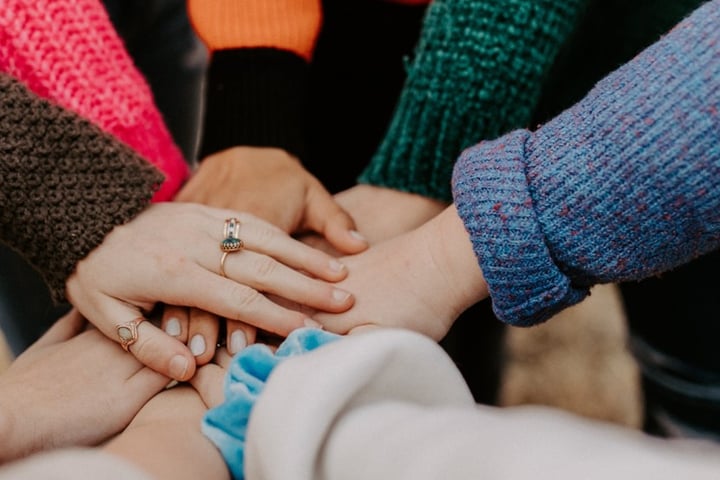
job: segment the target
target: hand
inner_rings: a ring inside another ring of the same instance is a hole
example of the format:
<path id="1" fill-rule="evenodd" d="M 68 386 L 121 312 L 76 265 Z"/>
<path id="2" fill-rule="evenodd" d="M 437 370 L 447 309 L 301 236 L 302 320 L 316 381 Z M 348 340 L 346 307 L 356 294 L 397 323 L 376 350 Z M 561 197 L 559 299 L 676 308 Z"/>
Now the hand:
<path id="1" fill-rule="evenodd" d="M 488 295 L 487 287 L 463 224 L 452 205 L 432 220 L 417 229 L 373 246 L 365 252 L 342 259 L 350 272 L 347 278 L 338 285 L 353 292 L 356 302 L 351 310 L 340 314 L 317 313 L 312 316 L 328 330 L 337 333 L 351 333 L 370 327 L 394 327 L 411 329 L 427 335 L 436 340 L 443 338 L 453 323 L 464 310 Z"/>
<path id="2" fill-rule="evenodd" d="M 336 202 L 348 212 L 355 221 L 358 229 L 372 245 L 417 228 L 443 211 L 449 205 L 444 202 L 423 196 L 394 189 L 364 184 L 359 184 L 335 195 Z"/>
<path id="3" fill-rule="evenodd" d="M 225 343 L 230 353 L 234 355 L 249 345 L 254 343 L 257 335 L 256 328 L 243 322 L 223 319 L 209 312 L 195 308 L 189 308 L 167 305 L 164 309 L 162 318 L 161 327 L 167 334 L 173 336 L 183 343 L 188 345 L 196 360 L 196 365 L 206 365 L 215 355 L 217 343 L 221 341 L 219 335 L 221 322 L 226 322 Z M 272 297 L 276 304 L 281 305 L 283 300 L 276 297 Z"/>
<path id="4" fill-rule="evenodd" d="M 126 430 L 107 444 L 103 450 L 138 466 L 154 478 L 179 480 L 205 478 L 217 480 L 230 480 L 230 475 L 224 461 L 218 450 L 203 434 L 200 429 L 202 418 L 207 408 L 198 394 L 191 386 L 181 385 L 160 393 L 149 401 L 136 416 Z"/>
<path id="5" fill-rule="evenodd" d="M 154 204 L 128 223 L 115 228 L 95 250 L 78 264 L 76 271 L 67 281 L 67 298 L 107 336 L 118 341 L 117 326 L 133 320 L 152 310 L 156 302 L 199 308 L 232 320 L 239 320 L 284 336 L 310 321 L 305 314 L 290 310 L 270 301 L 264 293 L 273 294 L 325 311 L 340 312 L 353 304 L 352 296 L 328 283 L 344 278 L 348 272 L 337 260 L 291 238 L 279 229 L 250 215 L 198 205 L 174 203 Z M 174 379 L 182 381 L 189 379 L 195 371 L 195 359 L 187 347 L 148 322 L 141 322 L 137 329 L 137 340 L 129 350 L 144 364 Z M 238 217 L 241 223 L 240 236 L 245 245 L 243 250 L 229 254 L 225 263 L 227 278 L 220 276 L 221 243 L 224 220 L 230 217 Z"/>
<path id="6" fill-rule="evenodd" d="M 434 217 L 447 207 L 447 204 L 437 200 L 419 195 L 388 188 L 364 184 L 359 184 L 335 195 L 336 202 L 352 216 L 358 229 L 371 245 L 417 228 Z M 304 235 L 301 240 L 307 244 L 337 256 L 343 254 L 335 249 L 319 235 Z"/>
<path id="7" fill-rule="evenodd" d="M 234 147 L 206 157 L 190 180 L 177 196 L 178 201 L 200 203 L 216 207 L 248 212 L 273 224 L 290 234 L 308 231 L 316 232 L 326 239 L 336 250 L 347 254 L 356 253 L 367 248 L 367 244 L 355 231 L 353 219 L 335 202 L 333 198 L 317 179 L 308 172 L 296 158 L 278 148 L 244 147 Z"/>
<path id="8" fill-rule="evenodd" d="M 0 463 L 43 450 L 68 446 L 88 446 L 95 445 L 125 428 L 142 406 L 168 383 L 169 379 L 144 366 L 95 329 L 83 331 L 88 324 L 75 309 L 53 324 L 52 328 L 16 359 L 0 377 L 0 436 L 3 440 L 3 446 L 0 450 Z"/>

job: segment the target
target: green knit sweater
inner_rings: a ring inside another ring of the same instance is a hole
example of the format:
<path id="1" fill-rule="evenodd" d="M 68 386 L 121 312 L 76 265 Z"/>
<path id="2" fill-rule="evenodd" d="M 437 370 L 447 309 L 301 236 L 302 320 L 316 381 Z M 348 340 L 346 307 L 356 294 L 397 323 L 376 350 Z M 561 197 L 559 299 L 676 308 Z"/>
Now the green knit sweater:
<path id="1" fill-rule="evenodd" d="M 514 128 L 528 126 L 540 94 L 543 82 L 561 47 L 572 32 L 588 0 L 435 0 L 428 9 L 421 36 L 414 57 L 408 66 L 408 76 L 400 99 L 386 135 L 371 163 L 360 176 L 359 181 L 411 192 L 450 202 L 450 177 L 455 160 L 463 149 L 485 139 L 494 138 Z"/>

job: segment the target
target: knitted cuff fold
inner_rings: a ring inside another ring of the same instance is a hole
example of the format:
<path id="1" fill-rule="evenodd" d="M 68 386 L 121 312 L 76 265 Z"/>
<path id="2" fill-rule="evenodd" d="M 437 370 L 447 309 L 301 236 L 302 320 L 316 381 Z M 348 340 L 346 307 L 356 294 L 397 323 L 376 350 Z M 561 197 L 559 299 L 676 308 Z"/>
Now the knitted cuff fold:
<path id="1" fill-rule="evenodd" d="M 74 114 L 35 96 L 10 77 L 0 74 L 0 239 L 18 252 L 38 270 L 49 287 L 56 303 L 64 300 L 65 280 L 73 271 L 77 262 L 89 254 L 115 226 L 125 223 L 146 207 L 163 180 L 163 176 L 129 147 L 102 131 L 98 127 Z"/>
<path id="2" fill-rule="evenodd" d="M 269 48 L 220 50 L 213 53 L 207 78 L 204 128 L 200 151 L 200 159 L 211 154 L 237 145 L 278 147 L 299 158 L 303 157 L 305 150 L 304 131 L 307 97 L 308 65 L 305 60 L 292 52 Z"/>
<path id="3" fill-rule="evenodd" d="M 405 87 L 386 135 L 371 163 L 361 175 L 360 181 L 403 190 L 447 201 L 451 200 L 450 181 L 454 162 L 461 151 L 483 139 L 492 139 L 512 129 L 526 127 L 538 100 L 543 80 L 563 43 L 572 31 L 586 2 L 582 0 L 565 0 L 561 2 L 542 0 L 483 2 L 475 0 L 436 0 L 430 6 L 423 25 L 423 33 L 408 71 Z"/>
<path id="4" fill-rule="evenodd" d="M 561 271 L 553 259 L 535 212 L 525 172 L 526 144 L 532 136 L 527 130 L 517 130 L 495 141 L 484 142 L 463 152 L 455 168 L 453 182 L 454 199 L 459 213 L 471 238 L 474 250 L 488 285 L 494 311 L 500 321 L 517 326 L 530 326 L 546 320 L 559 310 L 579 302 L 588 295 L 590 289 L 571 284 L 571 279 Z"/>

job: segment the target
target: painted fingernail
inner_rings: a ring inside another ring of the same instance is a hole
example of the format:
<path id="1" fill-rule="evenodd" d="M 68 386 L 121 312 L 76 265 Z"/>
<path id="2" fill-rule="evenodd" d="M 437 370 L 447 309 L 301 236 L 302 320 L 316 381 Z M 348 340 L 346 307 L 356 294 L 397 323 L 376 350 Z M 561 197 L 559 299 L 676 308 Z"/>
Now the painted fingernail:
<path id="1" fill-rule="evenodd" d="M 366 238 L 360 233 L 359 232 L 354 230 L 350 230 L 350 235 L 359 240 L 365 242 L 367 242 Z"/>
<path id="2" fill-rule="evenodd" d="M 334 300 L 338 303 L 342 303 L 346 301 L 350 296 L 351 295 L 349 292 L 339 289 L 334 289 L 332 295 Z"/>
<path id="3" fill-rule="evenodd" d="M 169 370 L 170 376 L 174 379 L 179 380 L 183 380 L 187 372 L 189 366 L 187 358 L 181 355 L 175 355 L 171 360 L 169 366 Z"/>
<path id="4" fill-rule="evenodd" d="M 304 321 L 304 325 L 309 328 L 323 329 L 323 326 L 318 322 L 310 318 L 306 318 Z"/>
<path id="5" fill-rule="evenodd" d="M 172 316 L 167 322 L 165 328 L 166 333 L 171 336 L 176 337 L 180 336 L 181 332 L 180 320 Z"/>
<path id="6" fill-rule="evenodd" d="M 334 259 L 331 259 L 329 263 L 330 269 L 335 272 L 340 272 L 344 270 L 346 268 L 344 264 Z"/>
<path id="7" fill-rule="evenodd" d="M 247 346 L 247 341 L 244 332 L 240 330 L 236 330 L 231 334 L 230 341 L 230 354 L 236 354 Z"/>
<path id="8" fill-rule="evenodd" d="M 194 356 L 199 356 L 203 354 L 206 349 L 206 345 L 205 340 L 203 336 L 198 334 L 193 336 L 190 342 L 189 346 L 191 351 Z"/>

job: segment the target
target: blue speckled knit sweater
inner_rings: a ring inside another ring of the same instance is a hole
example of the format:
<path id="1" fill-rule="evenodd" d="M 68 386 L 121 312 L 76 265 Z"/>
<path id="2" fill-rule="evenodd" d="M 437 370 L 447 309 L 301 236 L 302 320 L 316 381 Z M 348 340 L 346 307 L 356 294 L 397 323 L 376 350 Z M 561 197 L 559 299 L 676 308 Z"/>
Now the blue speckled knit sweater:
<path id="1" fill-rule="evenodd" d="M 454 168 L 453 195 L 489 287 L 495 311 L 499 319 L 514 325 L 534 325 L 584 298 L 593 284 L 643 278 L 663 272 L 720 246 L 720 0 L 705 4 L 663 38 L 598 84 L 582 101 L 535 131 L 517 130 L 493 141 L 484 142 L 465 151 Z"/>

